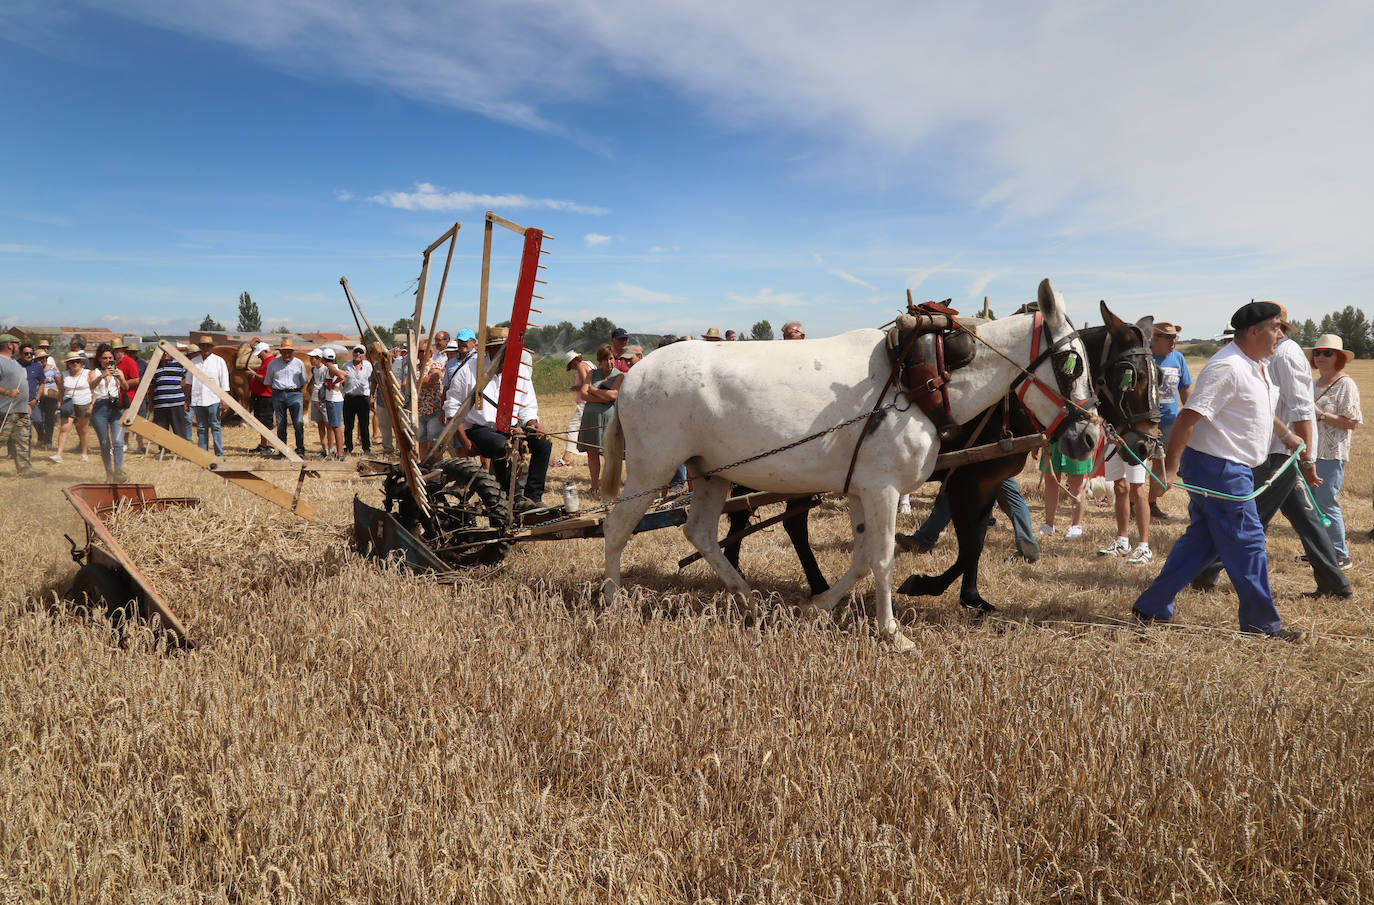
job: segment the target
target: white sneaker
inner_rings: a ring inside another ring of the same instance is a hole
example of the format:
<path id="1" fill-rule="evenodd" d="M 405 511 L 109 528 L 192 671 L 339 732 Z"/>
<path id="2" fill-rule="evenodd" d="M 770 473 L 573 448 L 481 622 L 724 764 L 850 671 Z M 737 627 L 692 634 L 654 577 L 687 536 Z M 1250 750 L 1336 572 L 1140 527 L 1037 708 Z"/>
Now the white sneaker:
<path id="1" fill-rule="evenodd" d="M 1125 556 L 1131 552 L 1131 547 L 1127 538 L 1118 536 L 1108 547 L 1100 549 L 1097 553 L 1101 556 Z"/>
<path id="2" fill-rule="evenodd" d="M 60 464 L 64 461 L 61 453 L 56 453 L 48 456 L 49 460 L 55 463 Z"/>
<path id="3" fill-rule="evenodd" d="M 1133 564 L 1149 564 L 1153 562 L 1153 554 L 1151 549 L 1147 543 L 1139 543 L 1131 553 L 1127 562 Z"/>
<path id="4" fill-rule="evenodd" d="M 1070 541 L 1078 539 L 1082 537 L 1084 533 L 1083 528 L 1079 525 L 1072 525 L 1067 531 L 1065 535 L 1065 540 Z"/>
<path id="5" fill-rule="evenodd" d="M 1041 535 L 1055 535 L 1055 527 L 1047 524 L 1042 524 L 1038 530 L 1037 533 Z"/>
<path id="6" fill-rule="evenodd" d="M 80 461 L 85 462 L 89 461 L 89 458 L 87 454 L 83 453 L 80 458 Z"/>

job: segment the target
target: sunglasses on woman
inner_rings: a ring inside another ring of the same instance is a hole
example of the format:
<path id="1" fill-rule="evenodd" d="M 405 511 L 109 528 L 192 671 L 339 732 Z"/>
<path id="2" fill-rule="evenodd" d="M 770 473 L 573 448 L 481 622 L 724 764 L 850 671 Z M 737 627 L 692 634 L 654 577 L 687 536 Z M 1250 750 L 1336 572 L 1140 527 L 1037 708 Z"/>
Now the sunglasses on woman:
<path id="1" fill-rule="evenodd" d="M 1336 354 L 1335 350 L 1330 350 L 1320 349 L 1314 351 L 1314 357 L 1324 357 L 1333 356 Z"/>

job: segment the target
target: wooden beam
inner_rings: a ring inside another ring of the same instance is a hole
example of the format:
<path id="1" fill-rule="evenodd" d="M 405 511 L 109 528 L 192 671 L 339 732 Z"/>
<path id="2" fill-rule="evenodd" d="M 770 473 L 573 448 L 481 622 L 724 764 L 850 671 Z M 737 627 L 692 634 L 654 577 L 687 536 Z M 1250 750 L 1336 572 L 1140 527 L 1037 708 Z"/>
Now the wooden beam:
<path id="1" fill-rule="evenodd" d="M 319 461 L 298 463 L 266 460 L 238 460 L 222 461 L 214 460 L 207 466 L 211 472 L 286 472 L 295 473 L 302 470 L 315 473 L 329 472 L 346 473 L 357 473 L 358 465 L 341 462 Z"/>
<path id="2" fill-rule="evenodd" d="M 315 512 L 312 506 L 304 501 L 296 499 L 285 490 L 252 473 L 213 470 L 209 467 L 217 461 L 213 454 L 137 415 L 129 425 L 129 430 L 196 464 L 210 472 L 218 475 L 250 492 L 255 494 L 306 520 L 315 520 Z"/>
<path id="3" fill-rule="evenodd" d="M 141 381 L 129 406 L 120 420 L 122 425 L 126 427 L 139 412 L 152 384 L 154 372 L 160 363 L 163 355 L 161 348 L 155 347 L 145 372 L 144 377 Z"/>
<path id="4" fill-rule="evenodd" d="M 935 463 L 934 470 L 946 469 L 1030 451 L 1048 445 L 1048 440 L 1042 433 L 1025 436 L 1015 437 L 1003 442 L 982 445 L 939 454 Z"/>
<path id="5" fill-rule="evenodd" d="M 462 224 L 455 222 L 455 224 L 447 230 L 425 249 L 423 255 L 428 255 L 446 241 L 449 241 L 455 237 Z"/>
<path id="6" fill-rule="evenodd" d="M 269 430 L 263 425 L 229 393 L 223 390 L 184 354 L 171 343 L 163 339 L 158 347 L 166 354 L 183 365 L 190 373 L 204 384 L 222 401 L 241 417 L 244 421 L 289 461 L 301 462 L 300 457 L 278 437 L 274 431 Z"/>
<path id="7" fill-rule="evenodd" d="M 517 224 L 512 221 L 498 215 L 491 211 L 486 211 L 486 223 L 499 225 L 519 234 L 523 235 L 526 230 L 526 228 Z"/>
<path id="8" fill-rule="evenodd" d="M 430 332 L 431 344 L 434 342 L 432 338 L 437 330 L 437 323 L 452 259 L 456 243 L 457 234 L 460 224 L 456 222 L 451 231 L 451 237 L 440 285 L 432 315 Z M 411 357 L 413 361 L 417 361 L 419 357 Z M 416 329 L 421 325 L 416 324 Z M 413 351 L 412 356 L 417 354 Z"/>
<path id="9" fill-rule="evenodd" d="M 484 229 L 483 249 L 479 293 L 479 313 L 477 335 L 477 349 L 479 353 L 485 349 L 487 330 L 488 300 L 490 277 L 490 270 L 493 232 L 492 213 L 488 211 Z"/>

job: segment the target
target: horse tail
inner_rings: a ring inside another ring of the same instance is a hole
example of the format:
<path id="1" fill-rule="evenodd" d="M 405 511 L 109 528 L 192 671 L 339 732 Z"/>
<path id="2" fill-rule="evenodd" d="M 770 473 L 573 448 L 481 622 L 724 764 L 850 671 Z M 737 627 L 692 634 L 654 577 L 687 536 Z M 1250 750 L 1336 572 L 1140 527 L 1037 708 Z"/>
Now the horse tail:
<path id="1" fill-rule="evenodd" d="M 621 489 L 624 452 L 624 434 L 617 413 L 613 408 L 611 416 L 603 435 L 602 464 L 599 493 L 603 498 L 612 499 L 618 495 Z"/>

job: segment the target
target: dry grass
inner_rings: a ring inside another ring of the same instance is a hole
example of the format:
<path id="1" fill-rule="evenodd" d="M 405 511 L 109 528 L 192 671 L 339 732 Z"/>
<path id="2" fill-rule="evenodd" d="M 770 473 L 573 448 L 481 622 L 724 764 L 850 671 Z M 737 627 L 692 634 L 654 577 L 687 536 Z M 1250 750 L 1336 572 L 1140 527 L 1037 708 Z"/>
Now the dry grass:
<path id="1" fill-rule="evenodd" d="M 1006 522 L 990 534 L 984 593 L 1004 608 L 997 618 L 974 623 L 948 598 L 918 602 L 907 614 L 915 654 L 896 656 L 850 618 L 841 626 L 791 617 L 805 585 L 778 529 L 745 542 L 744 571 L 777 605 L 759 626 L 733 616 L 705 565 L 677 573 L 671 564 L 691 549 L 674 529 L 635 538 L 625 557 L 633 599 L 601 612 L 587 602 L 601 565 L 599 541 L 522 545 L 496 571 L 451 588 L 359 560 L 346 549 L 351 495 L 377 500 L 376 483 L 324 477 L 307 490 L 331 524 L 307 526 L 192 466 L 130 459 L 133 478 L 206 500 L 204 511 L 120 519 L 120 530 L 202 646 L 192 654 L 164 655 L 145 631 L 117 645 L 106 627 L 45 607 L 45 592 L 70 579 L 63 530 L 80 538 L 80 523 L 56 489 L 99 475 L 99 464 L 62 466 L 14 500 L 0 564 L 7 599 L 0 611 L 0 902 L 887 902 L 1361 902 L 1374 896 L 1374 699 L 1370 681 L 1369 498 L 1374 462 L 1361 444 L 1346 483 L 1357 598 L 1333 605 L 1298 598 L 1313 583 L 1286 524 L 1270 534 L 1274 585 L 1286 623 L 1310 634 L 1296 647 L 1239 638 L 1229 594 L 1181 596 L 1178 627 L 1143 635 L 1118 623 L 1153 572 L 1091 554 L 1113 534 L 1109 509 L 1092 506 L 1086 543 L 1052 542 L 1036 566 L 1012 561 Z M 824 570 L 835 577 L 848 561 L 848 525 L 842 507 L 822 506 L 812 531 Z M 943 566 L 951 550 L 899 559 L 899 574 Z M 1374 364 L 1359 362 L 1354 373 L 1374 400 Z M 1154 532 L 1161 552 L 1181 529 L 1178 518 Z M 230 451 L 251 445 L 245 434 L 230 431 Z"/>

